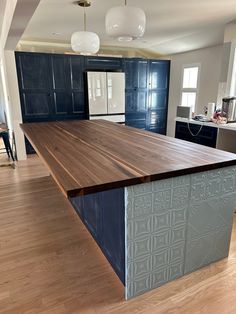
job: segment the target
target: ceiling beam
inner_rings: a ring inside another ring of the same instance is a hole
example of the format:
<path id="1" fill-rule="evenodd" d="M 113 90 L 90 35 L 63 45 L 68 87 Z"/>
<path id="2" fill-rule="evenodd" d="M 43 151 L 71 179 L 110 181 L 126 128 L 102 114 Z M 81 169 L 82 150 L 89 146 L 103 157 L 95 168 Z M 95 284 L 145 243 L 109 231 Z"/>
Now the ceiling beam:
<path id="1" fill-rule="evenodd" d="M 28 24 L 34 13 L 40 2 L 40 0 L 18 0 L 16 4 L 11 23 L 6 42 L 5 47 L 6 50 L 15 50 L 16 47 Z"/>

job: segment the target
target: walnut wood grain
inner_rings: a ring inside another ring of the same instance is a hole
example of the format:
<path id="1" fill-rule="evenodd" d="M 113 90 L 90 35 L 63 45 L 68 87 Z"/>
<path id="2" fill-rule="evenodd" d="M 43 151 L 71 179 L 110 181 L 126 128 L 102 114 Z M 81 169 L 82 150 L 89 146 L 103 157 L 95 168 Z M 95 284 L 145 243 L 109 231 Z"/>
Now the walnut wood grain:
<path id="1" fill-rule="evenodd" d="M 236 165 L 236 155 L 177 139 L 117 124 L 103 120 L 68 121 L 24 124 L 20 126 L 39 155 L 47 165 L 52 175 L 67 197 L 86 194 L 131 185 L 177 176 L 189 174 L 232 165 Z"/>

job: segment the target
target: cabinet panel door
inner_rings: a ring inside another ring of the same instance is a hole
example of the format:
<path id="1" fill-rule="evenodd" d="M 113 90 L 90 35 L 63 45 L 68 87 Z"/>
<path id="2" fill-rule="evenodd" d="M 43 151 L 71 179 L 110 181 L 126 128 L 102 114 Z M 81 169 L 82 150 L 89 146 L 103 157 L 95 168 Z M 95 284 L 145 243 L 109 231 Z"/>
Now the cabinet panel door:
<path id="1" fill-rule="evenodd" d="M 70 86 L 72 90 L 76 89 L 82 91 L 84 90 L 84 57 L 80 56 L 71 56 L 69 60 L 70 66 Z"/>
<path id="2" fill-rule="evenodd" d="M 62 117 L 62 118 L 67 116 L 72 113 L 70 112 L 71 102 L 70 104 L 71 99 L 68 93 L 63 91 L 62 92 L 57 91 L 53 93 L 54 109 L 54 118 L 57 119 L 60 117 Z"/>
<path id="3" fill-rule="evenodd" d="M 138 65 L 136 60 L 134 59 L 125 59 L 124 61 L 125 79 L 125 88 L 128 89 L 128 90 L 137 88 L 138 84 Z"/>
<path id="4" fill-rule="evenodd" d="M 150 90 L 149 93 L 149 106 L 151 110 L 156 109 L 163 109 L 167 108 L 167 96 L 168 98 L 167 90 Z"/>
<path id="5" fill-rule="evenodd" d="M 163 134 L 166 134 L 166 128 L 167 114 L 167 110 L 165 109 L 160 109 L 156 110 L 153 110 L 149 112 L 147 120 L 148 120 L 148 125 L 147 129 L 150 131 Z"/>
<path id="6" fill-rule="evenodd" d="M 147 60 L 133 59 L 125 59 L 124 64 L 125 73 L 126 77 L 126 89 L 138 89 L 142 88 L 146 89 L 147 88 L 148 80 L 148 62 Z"/>
<path id="7" fill-rule="evenodd" d="M 156 61 L 152 60 L 151 62 L 150 60 L 150 79 L 150 88 L 153 89 L 166 89 L 168 88 L 169 74 L 169 61 Z"/>
<path id="8" fill-rule="evenodd" d="M 137 87 L 146 89 L 148 84 L 148 61 L 146 60 L 139 60 L 137 61 L 138 69 L 138 83 Z"/>
<path id="9" fill-rule="evenodd" d="M 143 119 L 140 119 L 135 116 L 136 113 L 143 113 L 146 117 L 146 113 L 148 108 L 148 61 L 140 59 L 125 59 L 124 64 L 125 64 L 126 84 L 126 112 L 127 118 L 126 116 L 127 125 L 134 126 L 140 128 L 146 128 L 146 122 L 144 123 Z M 131 117 L 130 115 L 131 113 L 135 114 Z"/>
<path id="10" fill-rule="evenodd" d="M 17 59 L 18 75 L 20 75 L 21 88 L 25 90 L 32 89 L 36 90 L 43 89 L 49 89 L 50 84 L 49 79 L 48 71 L 49 69 L 49 59 L 48 55 L 44 54 L 32 54 L 24 53 L 26 54 L 21 53 L 18 57 Z"/>
<path id="11" fill-rule="evenodd" d="M 122 58 L 108 57 L 86 57 L 85 60 L 85 69 L 88 70 L 99 70 L 103 71 L 112 70 L 123 70 L 123 60 Z"/>
<path id="12" fill-rule="evenodd" d="M 136 93 L 137 110 L 139 112 L 146 112 L 148 107 L 147 104 L 148 99 L 147 98 L 147 91 L 145 90 L 139 89 Z"/>
<path id="13" fill-rule="evenodd" d="M 51 55 L 51 60 L 52 80 L 52 88 L 55 90 L 65 90 L 67 87 L 68 66 L 68 64 L 67 60 L 65 56 L 57 56 L 53 55 L 52 57 Z"/>
<path id="14" fill-rule="evenodd" d="M 108 192 L 101 192 L 103 202 L 102 203 L 102 219 L 101 223 L 102 229 L 102 234 L 101 242 L 106 254 L 110 262 L 115 269 L 122 281 L 124 283 L 125 245 L 125 230 L 124 207 L 124 193 L 123 189 L 115 189 Z"/>
<path id="15" fill-rule="evenodd" d="M 180 122 L 176 122 L 176 128 L 175 137 L 181 139 L 199 144 L 215 148 L 216 147 L 217 133 L 217 128 L 205 126 L 203 126 L 200 132 L 197 136 L 193 136 L 190 132 L 189 129 L 190 129 L 193 134 L 197 134 L 199 131 L 202 125 L 190 124 L 189 123 L 189 127 L 187 123 Z"/>
<path id="16" fill-rule="evenodd" d="M 125 124 L 128 126 L 137 127 L 135 128 L 145 129 L 146 127 L 146 121 L 147 117 L 146 116 L 146 112 L 138 112 L 134 113 L 127 113 L 126 115 L 126 119 Z"/>
<path id="17" fill-rule="evenodd" d="M 88 116 L 88 112 L 86 112 L 85 108 L 84 93 L 82 92 L 77 92 L 73 91 L 71 95 L 72 99 L 72 109 L 73 115 L 83 114 L 84 115 Z"/>
<path id="18" fill-rule="evenodd" d="M 22 114 L 23 112 L 24 121 L 30 121 L 30 119 L 35 119 L 46 118 L 50 119 L 51 117 L 51 110 L 52 108 L 51 103 L 51 99 L 50 94 L 43 92 L 26 92 L 28 93 L 23 93 L 21 98 L 22 106 Z"/>
<path id="19" fill-rule="evenodd" d="M 93 194 L 84 196 L 84 205 L 83 203 L 84 208 L 83 213 L 83 217 L 84 221 L 94 238 L 99 242 L 100 242 L 100 230 L 101 216 L 100 218 L 101 213 L 101 209 L 99 205 L 100 203 L 100 199 L 99 201 L 100 193 L 95 193 L 97 194 Z"/>
<path id="20" fill-rule="evenodd" d="M 160 60 L 150 60 L 149 65 L 149 93 L 148 97 L 149 101 L 148 105 L 149 109 L 148 112 L 147 125 L 147 129 L 154 132 L 165 134 L 166 132 L 167 113 L 169 86 L 169 71 L 170 61 Z"/>
<path id="21" fill-rule="evenodd" d="M 136 111 L 137 105 L 137 94 L 135 93 L 131 90 L 126 90 L 125 95 L 125 110 L 126 114 L 129 113 L 133 113 L 131 112 L 135 113 L 137 110 Z"/>

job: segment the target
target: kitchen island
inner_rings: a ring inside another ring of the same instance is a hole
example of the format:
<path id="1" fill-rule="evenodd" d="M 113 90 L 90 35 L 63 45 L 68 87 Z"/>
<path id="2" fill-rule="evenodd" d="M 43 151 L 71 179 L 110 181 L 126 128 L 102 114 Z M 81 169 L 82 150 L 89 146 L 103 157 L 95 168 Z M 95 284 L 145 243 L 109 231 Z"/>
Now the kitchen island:
<path id="1" fill-rule="evenodd" d="M 102 120 L 69 121 L 23 124 L 22 129 L 38 154 L 48 167 L 52 175 L 64 194 L 70 201 L 98 244 L 124 285 L 126 299 L 131 298 L 227 256 L 229 249 L 234 207 L 236 203 L 236 155 L 195 144 Z"/>

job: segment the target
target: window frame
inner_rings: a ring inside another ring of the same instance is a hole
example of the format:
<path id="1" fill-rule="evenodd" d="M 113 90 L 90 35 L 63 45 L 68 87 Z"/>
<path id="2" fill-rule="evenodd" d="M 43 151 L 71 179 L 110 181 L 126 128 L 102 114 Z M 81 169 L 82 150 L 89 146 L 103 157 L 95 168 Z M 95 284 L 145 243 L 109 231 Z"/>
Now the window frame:
<path id="1" fill-rule="evenodd" d="M 195 104 L 194 111 L 192 111 L 192 114 L 195 114 L 198 106 L 199 87 L 200 79 L 201 68 L 201 64 L 199 63 L 193 63 L 189 64 L 183 64 L 182 69 L 181 89 L 180 96 L 180 104 L 182 107 L 182 97 L 183 93 L 196 93 L 196 99 Z M 197 88 L 185 88 L 183 87 L 184 79 L 184 69 L 188 68 L 192 68 L 194 67 L 198 67 Z"/>

